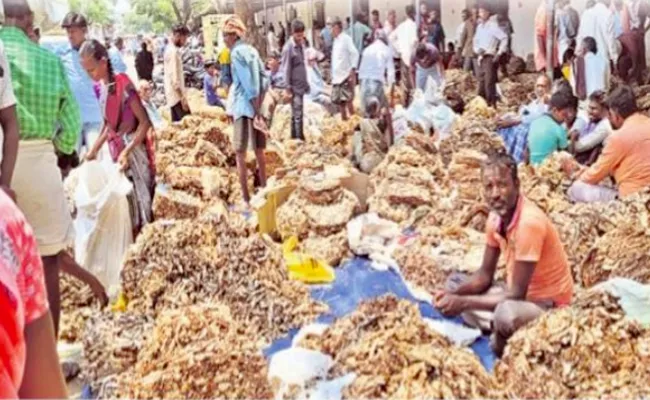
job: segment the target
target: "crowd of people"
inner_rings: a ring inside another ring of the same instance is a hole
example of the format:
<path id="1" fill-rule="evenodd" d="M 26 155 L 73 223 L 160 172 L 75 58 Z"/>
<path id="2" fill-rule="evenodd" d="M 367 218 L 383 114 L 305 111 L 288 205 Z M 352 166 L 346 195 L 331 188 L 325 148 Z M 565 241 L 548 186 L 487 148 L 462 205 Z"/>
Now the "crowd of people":
<path id="1" fill-rule="evenodd" d="M 123 40 L 106 44 L 88 37 L 88 22 L 82 14 L 70 13 L 62 22 L 70 45 L 57 55 L 40 47 L 33 22 L 34 16 L 26 0 L 4 0 L 5 22 L 0 31 L 0 123 L 3 135 L 0 170 L 0 207 L 2 211 L 0 271 L 2 318 L 0 388 L 1 397 L 65 397 L 65 386 L 55 349 L 60 310 L 59 272 L 70 274 L 87 283 L 104 304 L 108 301 L 102 283 L 77 264 L 67 250 L 74 229 L 63 190 L 63 176 L 82 160 L 107 159 L 118 165 L 134 186 L 129 199 L 134 234 L 151 221 L 154 188 L 153 131 L 164 123 L 151 100 L 154 58 L 152 44 L 144 41 L 135 61 L 139 82 L 132 83 L 121 55 Z M 642 83 L 646 71 L 644 38 L 646 30 L 647 3 L 640 0 L 592 0 L 581 16 L 566 0 L 557 1 L 556 44 L 549 66 L 546 52 L 547 16 L 543 1 L 535 17 L 535 65 L 540 74 L 530 103 L 522 106 L 518 114 L 500 115 L 496 122 L 506 151 L 489 157 L 482 170 L 482 182 L 491 214 L 487 227 L 487 245 L 482 268 L 472 276 L 455 276 L 435 296 L 436 305 L 446 315 L 461 315 L 473 326 L 494 330 L 494 350 L 499 354 L 514 331 L 547 309 L 568 304 L 574 289 L 562 242 L 548 217 L 520 192 L 517 163 L 540 164 L 557 151 L 566 150 L 574 156 L 565 158 L 563 169 L 575 181 L 567 193 L 574 202 L 611 201 L 650 187 L 650 119 L 639 111 L 633 89 L 624 85 L 609 93 L 610 75 L 615 74 L 628 83 Z M 355 133 L 353 157 L 360 170 L 371 173 L 395 141 L 393 122 L 396 84 L 404 86 L 409 104 L 415 91 L 443 87 L 446 68 L 461 68 L 476 75 L 479 95 L 492 107 L 499 101 L 497 86 L 500 72 L 512 55 L 512 23 L 484 2 L 477 9 L 465 10 L 450 47 L 438 11 L 406 6 L 406 18 L 399 24 L 394 10 L 382 24 L 379 11 L 349 19 L 329 18 L 311 47 L 305 37 L 306 25 L 298 19 L 267 28 L 267 59 L 263 61 L 257 49 L 243 40 L 248 28 L 238 16 L 227 17 L 221 29 L 226 47 L 205 64 L 204 90 L 207 104 L 224 108 L 234 124 L 233 144 L 245 207 L 250 201 L 245 153 L 252 148 L 257 159 L 256 180 L 262 188 L 266 184 L 265 149 L 274 109 L 281 103 L 291 104 L 291 138 L 304 141 L 304 107 L 306 98 L 346 121 L 355 111 L 353 102 L 358 89 L 363 118 Z M 174 123 L 191 114 L 181 52 L 191 35 L 185 25 L 176 25 L 163 48 L 165 102 Z M 507 258 L 507 285 L 498 288 L 493 277 L 501 253 Z M 328 60 L 331 79 L 326 79 L 319 63 Z M 602 184 L 607 177 L 613 177 L 615 186 Z M 550 68 L 558 80 L 548 78 Z"/>

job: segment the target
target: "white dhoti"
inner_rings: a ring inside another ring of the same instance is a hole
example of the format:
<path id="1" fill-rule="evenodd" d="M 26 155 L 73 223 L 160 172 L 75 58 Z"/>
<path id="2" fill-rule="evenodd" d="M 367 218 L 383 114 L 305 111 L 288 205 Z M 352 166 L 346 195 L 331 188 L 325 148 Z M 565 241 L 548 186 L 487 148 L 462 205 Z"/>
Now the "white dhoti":
<path id="1" fill-rule="evenodd" d="M 51 141 L 41 140 L 34 140 L 24 141 L 20 140 L 16 165 L 12 182 L 12 188 L 16 194 L 18 205 L 33 229 L 41 256 L 53 256 L 72 245 L 74 241 L 74 233 L 72 220 L 64 194 L 62 176 L 58 167 L 54 147 Z"/>

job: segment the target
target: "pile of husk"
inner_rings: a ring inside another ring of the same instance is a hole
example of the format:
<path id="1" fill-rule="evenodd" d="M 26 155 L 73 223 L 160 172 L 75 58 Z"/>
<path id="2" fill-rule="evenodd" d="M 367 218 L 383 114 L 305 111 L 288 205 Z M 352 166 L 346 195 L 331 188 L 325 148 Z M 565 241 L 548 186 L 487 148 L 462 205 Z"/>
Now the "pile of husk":
<path id="1" fill-rule="evenodd" d="M 461 69 L 450 69 L 445 71 L 445 87 L 442 93 L 447 97 L 454 96 L 458 93 L 464 102 L 469 102 L 476 96 L 477 90 L 477 80 L 471 72 L 467 72 Z"/>
<path id="2" fill-rule="evenodd" d="M 328 147 L 316 144 L 304 144 L 294 140 L 283 143 L 282 151 L 285 161 L 284 167 L 275 170 L 275 176 L 270 179 L 268 185 L 272 186 L 280 184 L 291 184 L 298 185 L 301 179 L 307 177 L 325 172 L 326 168 L 339 170 L 343 174 L 354 171 L 354 167 L 349 160 L 341 156 L 339 152 Z"/>
<path id="3" fill-rule="evenodd" d="M 420 315 L 417 305 L 389 295 L 364 302 L 351 314 L 338 320 L 321 335 L 308 335 L 297 345 L 327 354 L 335 360 L 328 377 L 335 378 L 351 373 L 357 374 L 355 380 L 343 390 L 343 398 L 498 398 L 500 392 L 494 378 L 487 373 L 476 356 L 469 350 L 454 346 L 448 339 L 429 328 Z"/>
<path id="4" fill-rule="evenodd" d="M 495 367 L 496 378 L 504 385 L 509 398 L 641 398 L 650 396 L 650 386 L 643 383 L 650 381 L 650 331 L 639 324 L 624 318 L 624 313 L 615 298 L 608 294 L 592 290 L 581 293 L 571 306 L 554 310 L 546 313 L 530 324 L 516 332 L 509 340 L 503 357 Z"/>
<path id="5" fill-rule="evenodd" d="M 92 315 L 98 312 L 99 308 L 99 303 L 96 299 L 89 286 L 82 282 L 65 274 L 60 274 L 61 313 L 59 339 L 69 342 L 75 342 L 81 339 L 85 328 L 86 322 Z"/>
<path id="6" fill-rule="evenodd" d="M 535 82 L 539 75 L 532 73 L 527 73 L 509 77 L 503 80 L 499 84 L 502 93 L 501 102 L 501 106 L 510 111 L 517 111 L 521 105 L 528 104 L 531 100 L 534 93 L 535 86 Z"/>
<path id="7" fill-rule="evenodd" d="M 639 108 L 647 113 L 650 109 L 650 85 L 645 85 L 643 86 L 635 87 L 634 89 L 637 100 L 637 104 Z"/>
<path id="8" fill-rule="evenodd" d="M 84 356 L 81 365 L 83 379 L 97 389 L 105 379 L 125 371 L 135 364 L 140 350 L 150 334 L 153 327 L 153 321 L 150 317 L 137 313 L 128 312 L 124 313 L 114 313 L 110 311 L 95 312 L 92 317 L 88 320 L 82 343 Z"/>
<path id="9" fill-rule="evenodd" d="M 650 264 L 650 195 L 646 193 L 639 193 L 623 200 L 623 206 L 618 208 L 623 212 L 615 213 L 610 217 L 612 222 L 609 230 L 597 239 L 581 264 L 579 270 L 581 282 L 587 288 L 613 277 L 623 277 L 633 279 L 642 283 L 650 283 L 650 268 L 646 267 Z M 606 214 L 599 217 L 606 218 Z"/>
<path id="10" fill-rule="evenodd" d="M 156 172 L 158 176 L 164 177 L 179 166 L 189 166 L 202 167 L 207 166 L 222 167 L 235 165 L 234 153 L 230 136 L 227 132 L 228 126 L 219 120 L 206 119 L 196 116 L 190 116 L 183 119 L 180 123 L 174 124 L 157 131 Z"/>
<path id="11" fill-rule="evenodd" d="M 226 123 L 228 117 L 224 109 L 215 106 L 211 106 L 206 103 L 203 91 L 192 88 L 189 88 L 187 92 L 188 105 L 193 116 L 197 116 L 208 119 L 219 120 Z M 223 100 L 225 103 L 225 98 Z"/>
<path id="12" fill-rule="evenodd" d="M 523 58 L 513 55 L 510 59 L 507 66 L 507 71 L 509 76 L 513 77 L 513 76 L 525 73 L 527 68 L 526 62 Z"/>
<path id="13" fill-rule="evenodd" d="M 570 204 L 566 193 L 571 183 L 562 170 L 562 160 L 569 155 L 563 152 L 555 152 L 537 167 L 530 165 L 521 165 L 518 170 L 521 187 L 522 192 L 539 207 L 547 213 L 564 211 L 570 207 Z"/>
<path id="14" fill-rule="evenodd" d="M 352 146 L 352 136 L 361 119 L 360 115 L 352 115 L 347 121 L 343 121 L 340 116 L 330 116 L 322 106 L 314 103 L 308 102 L 304 111 L 305 120 L 303 130 L 306 143 L 323 145 L 335 151 L 341 156 L 346 157 L 350 154 Z M 273 139 L 278 142 L 283 143 L 291 140 L 291 105 L 282 105 L 277 107 L 274 113 L 273 120 L 270 130 Z"/>
<path id="15" fill-rule="evenodd" d="M 119 397 L 145 399 L 212 398 L 235 398 L 268 399 L 273 396 L 266 377 L 267 364 L 255 339 L 255 332 L 248 332 L 242 324 L 233 318 L 228 307 L 214 302 L 173 310 L 166 311 L 157 318 L 154 329 L 140 350 L 137 362 L 132 369 L 121 375 L 119 381 Z"/>
<path id="16" fill-rule="evenodd" d="M 452 128 L 451 135 L 440 142 L 440 152 L 444 165 L 449 165 L 454 154 L 464 149 L 469 149 L 481 152 L 487 154 L 491 152 L 504 149 L 503 139 L 495 133 L 493 118 L 473 114 L 469 115 L 464 114 L 462 118 L 457 119 Z"/>
<path id="17" fill-rule="evenodd" d="M 218 301 L 228 306 L 240 323 L 255 329 L 260 340 L 271 341 L 292 329 L 310 322 L 319 314 L 325 310 L 325 306 L 311 299 L 308 291 L 302 284 L 289 280 L 287 272 L 279 246 L 253 233 L 251 227 L 238 215 L 224 216 L 205 215 L 193 220 L 158 221 L 146 226 L 126 256 L 122 272 L 122 289 L 129 301 L 128 309 L 145 314 L 157 315 L 165 309 L 176 309 L 202 302 Z"/>
<path id="18" fill-rule="evenodd" d="M 383 218 L 399 223 L 403 223 L 409 220 L 417 209 L 430 208 L 441 194 L 440 186 L 445 176 L 441 161 L 434 143 L 429 137 L 416 133 L 409 133 L 402 141 L 391 148 L 385 158 L 373 171 L 371 175 L 370 188 L 371 195 L 368 200 L 369 211 L 376 213 Z"/>
<path id="19" fill-rule="evenodd" d="M 341 187 L 340 179 L 328 178 L 324 176 L 313 175 L 301 178 L 297 188 L 277 210 L 276 215 L 276 221 L 279 233 L 283 240 L 293 236 L 297 237 L 300 241 L 301 250 L 317 258 L 327 261 L 331 265 L 336 266 L 350 254 L 347 239 L 347 223 L 362 211 L 359 200 L 354 193 Z"/>

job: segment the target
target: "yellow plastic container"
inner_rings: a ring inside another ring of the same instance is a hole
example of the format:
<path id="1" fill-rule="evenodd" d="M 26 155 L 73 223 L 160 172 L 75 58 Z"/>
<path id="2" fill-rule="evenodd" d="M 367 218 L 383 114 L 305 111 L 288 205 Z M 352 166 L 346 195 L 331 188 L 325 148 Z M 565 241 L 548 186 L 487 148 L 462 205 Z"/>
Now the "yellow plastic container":
<path id="1" fill-rule="evenodd" d="M 290 278 L 301 282 L 314 284 L 321 283 L 329 283 L 335 280 L 335 274 L 333 269 L 325 261 L 316 259 L 310 255 L 294 251 L 298 245 L 298 240 L 294 235 L 285 241 L 282 246 L 284 258 L 288 269 Z"/>

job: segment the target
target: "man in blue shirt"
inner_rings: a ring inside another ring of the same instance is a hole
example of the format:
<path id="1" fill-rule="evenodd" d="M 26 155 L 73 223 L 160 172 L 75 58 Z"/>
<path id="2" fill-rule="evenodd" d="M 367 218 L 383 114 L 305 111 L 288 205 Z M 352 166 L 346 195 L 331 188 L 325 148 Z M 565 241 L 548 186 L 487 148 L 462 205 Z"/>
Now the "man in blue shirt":
<path id="1" fill-rule="evenodd" d="M 250 196 L 248 189 L 246 154 L 249 142 L 254 149 L 257 160 L 260 186 L 264 187 L 266 183 L 265 155 L 266 135 L 256 127 L 266 127 L 260 115 L 260 109 L 264 94 L 263 69 L 262 62 L 256 49 L 242 41 L 247 29 L 239 17 L 231 16 L 225 22 L 222 30 L 225 44 L 230 48 L 231 65 L 233 82 L 230 90 L 231 102 L 231 113 L 234 120 L 235 132 L 233 138 L 233 145 L 235 149 L 237 166 L 244 202 L 249 206 Z"/>
<path id="2" fill-rule="evenodd" d="M 321 30 L 320 35 L 322 40 L 323 46 L 323 52 L 328 59 L 330 57 L 333 43 L 332 28 L 332 21 L 329 16 L 326 21 L 326 26 Z"/>
<path id="3" fill-rule="evenodd" d="M 69 83 L 79 107 L 82 121 L 82 130 L 78 140 L 77 151 L 79 153 L 84 145 L 90 148 L 95 140 L 98 138 L 102 128 L 103 122 L 102 110 L 94 89 L 94 83 L 80 63 L 79 49 L 82 43 L 86 40 L 87 30 L 87 20 L 83 15 L 72 12 L 67 14 L 62 23 L 62 28 L 66 30 L 69 41 L 69 45 L 57 54 L 60 58 L 65 68 Z"/>
<path id="4" fill-rule="evenodd" d="M 123 38 L 119 37 L 114 41 L 114 45 L 108 49 L 109 56 L 113 70 L 115 74 L 127 72 L 127 67 L 123 60 L 121 52 L 124 50 L 124 43 Z"/>
<path id="5" fill-rule="evenodd" d="M 205 95 L 206 102 L 210 106 L 216 106 L 225 109 L 224 105 L 219 97 L 216 92 L 216 88 L 218 87 L 217 76 L 217 69 L 216 62 L 211 60 L 205 61 L 205 66 L 206 72 L 204 76 L 203 84 Z"/>

